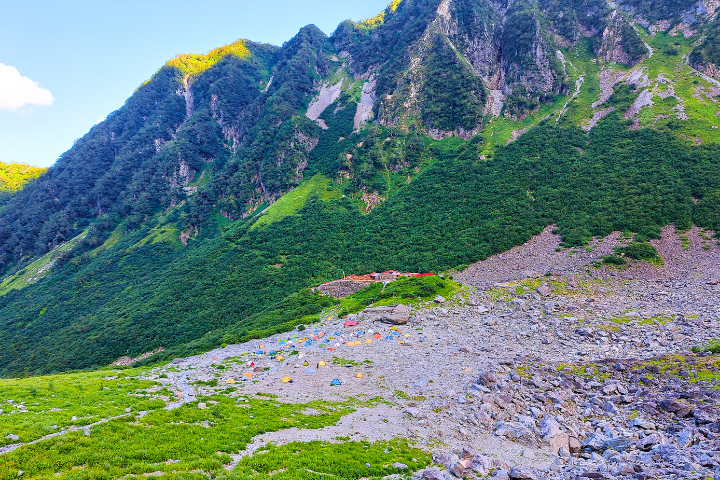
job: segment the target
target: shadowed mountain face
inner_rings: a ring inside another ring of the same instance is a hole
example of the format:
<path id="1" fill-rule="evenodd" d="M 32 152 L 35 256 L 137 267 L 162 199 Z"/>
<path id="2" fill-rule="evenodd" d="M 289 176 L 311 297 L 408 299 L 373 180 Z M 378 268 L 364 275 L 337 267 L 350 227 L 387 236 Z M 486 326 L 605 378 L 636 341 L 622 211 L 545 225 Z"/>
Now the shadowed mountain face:
<path id="1" fill-rule="evenodd" d="M 47 172 L 10 197 L 0 206 L 0 268 L 6 277 L 0 286 L 0 374 L 86 367 L 110 362 L 120 356 L 191 342 L 190 351 L 216 346 L 230 324 L 237 339 L 302 317 L 318 309 L 315 299 L 283 300 L 287 295 L 350 271 L 361 273 L 390 268 L 437 270 L 470 263 L 521 243 L 551 224 L 557 224 L 567 245 L 583 245 L 593 236 L 624 229 L 652 239 L 668 223 L 719 230 L 720 180 L 717 151 L 720 94 L 717 1 L 622 0 L 611 5 L 603 0 L 564 1 L 396 0 L 378 16 L 362 23 L 344 22 L 330 37 L 309 25 L 280 48 L 242 40 L 204 55 L 182 55 L 168 62 L 119 109 L 90 131 Z"/>

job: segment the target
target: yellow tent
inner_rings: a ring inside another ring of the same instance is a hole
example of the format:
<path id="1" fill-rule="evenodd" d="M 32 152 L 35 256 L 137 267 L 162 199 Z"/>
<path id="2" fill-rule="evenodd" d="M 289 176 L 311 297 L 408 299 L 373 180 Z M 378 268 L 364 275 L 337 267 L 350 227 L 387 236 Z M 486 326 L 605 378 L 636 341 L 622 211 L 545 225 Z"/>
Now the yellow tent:
<path id="1" fill-rule="evenodd" d="M 320 367 L 326 367 L 327 365 L 325 361 L 320 361 L 317 366 Z"/>
<path id="2" fill-rule="evenodd" d="M 366 339 L 365 342 L 366 344 L 370 344 L 373 343 L 373 340 L 369 339 Z"/>
<path id="3" fill-rule="evenodd" d="M 358 373 L 356 376 L 356 378 L 360 379 L 363 378 L 363 374 L 362 373 Z"/>
<path id="4" fill-rule="evenodd" d="M 248 372 L 249 373 L 244 373 L 243 376 L 245 378 L 252 378 L 252 374 Z"/>
<path id="5" fill-rule="evenodd" d="M 276 361 L 280 362 L 284 361 L 285 358 L 281 355 L 279 355 L 276 357 Z"/>
<path id="6" fill-rule="evenodd" d="M 292 379 L 289 377 L 285 377 L 282 379 L 282 383 L 292 383 Z"/>
<path id="7" fill-rule="evenodd" d="M 228 379 L 227 381 L 226 379 L 226 384 L 234 384 L 236 383 L 234 379 Z"/>

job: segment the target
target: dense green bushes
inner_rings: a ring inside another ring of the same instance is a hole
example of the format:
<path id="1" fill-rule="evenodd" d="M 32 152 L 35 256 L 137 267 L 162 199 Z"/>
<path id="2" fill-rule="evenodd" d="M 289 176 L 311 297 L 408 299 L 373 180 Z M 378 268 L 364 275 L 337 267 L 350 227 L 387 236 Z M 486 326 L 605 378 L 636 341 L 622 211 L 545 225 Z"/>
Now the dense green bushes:
<path id="1" fill-rule="evenodd" d="M 636 260 L 643 260 L 648 261 L 659 260 L 660 257 L 656 248 L 650 244 L 645 242 L 633 242 L 626 246 L 618 247 L 614 249 L 616 253 L 621 254 L 629 258 Z"/>
<path id="2" fill-rule="evenodd" d="M 177 249 L 166 243 L 138 244 L 156 225 L 151 221 L 99 256 L 89 256 L 80 248 L 76 257 L 56 266 L 51 276 L 35 285 L 0 297 L 0 374 L 62 371 L 106 364 L 125 354 L 136 355 L 160 347 L 178 347 L 182 353 L 201 351 L 237 339 L 279 331 L 326 306 L 326 301 L 301 290 L 349 274 L 395 269 L 409 271 L 438 271 L 473 262 L 523 243 L 550 224 L 557 224 L 566 245 L 582 245 L 595 235 L 603 236 L 615 231 L 637 231 L 639 239 L 657 238 L 661 227 L 675 222 L 680 228 L 695 223 L 706 228 L 717 228 L 717 187 L 720 183 L 720 147 L 713 145 L 690 147 L 672 137 L 645 130 L 633 131 L 616 115 L 611 115 L 588 135 L 579 129 L 542 124 L 509 146 L 498 149 L 492 161 L 478 160 L 483 140 L 444 142 L 423 149 L 422 155 L 434 158 L 426 168 L 366 216 L 349 196 L 327 201 L 312 197 L 299 212 L 260 229 L 249 229 L 250 219 L 233 222 L 218 236 L 210 228 L 186 247 Z"/>

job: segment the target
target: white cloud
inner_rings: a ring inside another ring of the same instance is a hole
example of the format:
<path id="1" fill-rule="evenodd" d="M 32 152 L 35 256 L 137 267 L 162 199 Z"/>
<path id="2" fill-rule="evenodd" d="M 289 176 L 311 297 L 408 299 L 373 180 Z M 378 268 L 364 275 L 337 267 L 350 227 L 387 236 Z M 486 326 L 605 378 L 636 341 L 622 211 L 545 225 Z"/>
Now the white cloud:
<path id="1" fill-rule="evenodd" d="M 54 99 L 50 91 L 42 88 L 35 82 L 29 78 L 21 75 L 15 67 L 10 66 L 0 63 L 0 110 L 16 111 L 21 108 L 29 105 L 44 106 L 52 105 Z"/>

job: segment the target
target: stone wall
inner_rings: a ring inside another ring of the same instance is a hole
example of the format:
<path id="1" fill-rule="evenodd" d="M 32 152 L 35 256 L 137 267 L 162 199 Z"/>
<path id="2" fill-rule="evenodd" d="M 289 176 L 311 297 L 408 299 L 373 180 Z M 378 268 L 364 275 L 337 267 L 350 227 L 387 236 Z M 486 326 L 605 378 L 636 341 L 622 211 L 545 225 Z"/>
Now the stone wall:
<path id="1" fill-rule="evenodd" d="M 358 282 L 346 280 L 340 280 L 324 284 L 317 288 L 323 294 L 337 298 L 345 298 L 365 288 L 371 284 L 371 282 Z"/>

